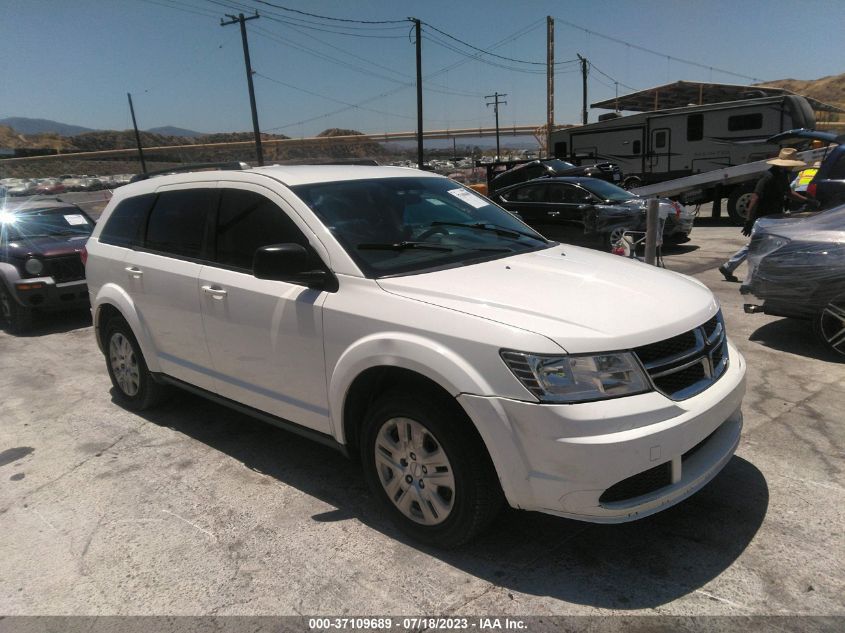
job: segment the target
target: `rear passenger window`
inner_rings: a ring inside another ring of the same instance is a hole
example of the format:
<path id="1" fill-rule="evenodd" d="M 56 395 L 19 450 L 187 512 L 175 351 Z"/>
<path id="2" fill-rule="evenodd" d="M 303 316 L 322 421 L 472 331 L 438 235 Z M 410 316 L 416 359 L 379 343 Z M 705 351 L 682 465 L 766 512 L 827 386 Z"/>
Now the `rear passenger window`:
<path id="1" fill-rule="evenodd" d="M 147 194 L 125 199 L 117 205 L 111 214 L 99 237 L 101 243 L 119 246 L 135 246 L 140 244 L 143 238 L 143 230 L 150 210 L 155 200 L 155 194 Z"/>
<path id="2" fill-rule="evenodd" d="M 283 210 L 269 199 L 255 192 L 235 189 L 223 189 L 216 232 L 216 261 L 223 265 L 251 271 L 255 251 L 262 246 L 284 243 L 295 243 L 308 247 L 308 240 Z"/>
<path id="3" fill-rule="evenodd" d="M 542 186 L 533 185 L 531 186 L 521 187 L 508 193 L 505 198 L 506 200 L 516 202 L 541 202 L 545 199 L 544 187 Z"/>
<path id="4" fill-rule="evenodd" d="M 204 188 L 162 192 L 149 216 L 145 245 L 149 249 L 171 254 L 194 258 L 201 258 L 203 240 L 208 214 L 214 207 L 218 190 L 214 188 Z"/>

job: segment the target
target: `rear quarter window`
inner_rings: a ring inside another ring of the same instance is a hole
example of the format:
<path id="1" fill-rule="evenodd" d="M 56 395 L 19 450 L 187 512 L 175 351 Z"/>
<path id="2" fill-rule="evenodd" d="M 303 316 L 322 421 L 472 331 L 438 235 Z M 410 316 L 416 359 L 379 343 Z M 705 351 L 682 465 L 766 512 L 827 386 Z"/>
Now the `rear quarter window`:
<path id="1" fill-rule="evenodd" d="M 100 243 L 129 247 L 140 245 L 143 239 L 143 232 L 149 212 L 155 201 L 155 194 L 146 194 L 125 199 L 116 205 L 99 236 Z"/>

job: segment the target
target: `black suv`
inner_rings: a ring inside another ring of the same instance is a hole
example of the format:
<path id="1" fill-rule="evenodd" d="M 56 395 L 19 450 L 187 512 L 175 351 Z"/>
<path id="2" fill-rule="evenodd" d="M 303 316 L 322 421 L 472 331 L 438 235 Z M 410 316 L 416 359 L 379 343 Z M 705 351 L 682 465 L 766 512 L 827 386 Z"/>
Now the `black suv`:
<path id="1" fill-rule="evenodd" d="M 488 185 L 489 192 L 492 193 L 512 185 L 543 177 L 580 176 L 602 179 L 618 185 L 622 179 L 622 173 L 617 165 L 610 163 L 601 163 L 593 165 L 578 166 L 559 159 L 549 159 L 547 160 L 535 160 L 516 165 L 497 175 L 491 175 Z"/>
<path id="2" fill-rule="evenodd" d="M 80 255 L 94 227 L 94 221 L 78 206 L 58 200 L 37 200 L 0 207 L 0 316 L 11 332 L 19 333 L 29 328 L 33 311 L 66 309 L 88 305 L 88 295 L 83 263 Z"/>

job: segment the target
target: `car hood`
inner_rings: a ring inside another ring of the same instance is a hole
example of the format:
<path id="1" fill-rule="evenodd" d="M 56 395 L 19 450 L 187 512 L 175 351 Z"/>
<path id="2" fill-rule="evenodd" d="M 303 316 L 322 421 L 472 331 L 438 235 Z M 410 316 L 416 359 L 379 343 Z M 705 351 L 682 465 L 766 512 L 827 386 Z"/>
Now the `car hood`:
<path id="1" fill-rule="evenodd" d="M 838 243 L 845 243 L 845 205 L 822 212 L 790 217 L 764 217 L 757 220 L 755 231 L 777 235 L 793 240 Z"/>
<path id="2" fill-rule="evenodd" d="M 635 261 L 579 247 L 560 245 L 549 249 L 451 269 L 408 276 L 378 279 L 378 283 L 386 292 L 490 320 L 546 336 L 571 353 L 606 351 L 627 349 L 680 334 L 701 324 L 718 312 L 718 303 L 707 288 L 694 279 Z"/>
<path id="3" fill-rule="evenodd" d="M 46 257 L 51 257 L 74 254 L 80 252 L 85 245 L 89 236 L 85 235 L 70 236 L 31 237 L 26 239 L 10 240 L 5 250 L 14 257 L 24 257 L 34 255 Z"/>

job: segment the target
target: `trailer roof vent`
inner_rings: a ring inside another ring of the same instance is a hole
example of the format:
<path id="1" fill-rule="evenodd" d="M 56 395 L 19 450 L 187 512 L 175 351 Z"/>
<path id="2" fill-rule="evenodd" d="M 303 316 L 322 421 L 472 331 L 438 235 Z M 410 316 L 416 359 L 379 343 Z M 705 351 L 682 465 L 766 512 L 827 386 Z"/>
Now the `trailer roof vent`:
<path id="1" fill-rule="evenodd" d="M 610 112 L 603 114 L 599 115 L 598 121 L 603 121 L 610 120 L 618 118 L 622 116 L 619 112 Z"/>

